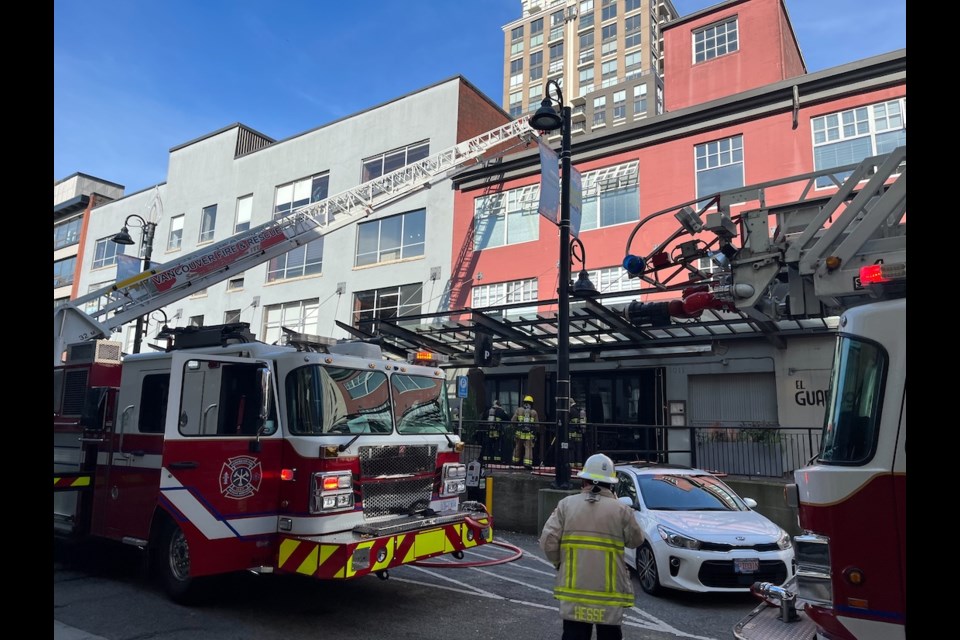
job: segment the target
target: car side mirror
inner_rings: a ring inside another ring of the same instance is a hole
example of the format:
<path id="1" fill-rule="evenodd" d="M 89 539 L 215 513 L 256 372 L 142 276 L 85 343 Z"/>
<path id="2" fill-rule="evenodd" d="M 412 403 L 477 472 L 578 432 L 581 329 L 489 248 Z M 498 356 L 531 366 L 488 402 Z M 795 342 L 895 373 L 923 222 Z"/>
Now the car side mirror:
<path id="1" fill-rule="evenodd" d="M 628 496 L 622 496 L 618 498 L 619 503 L 620 502 L 635 510 L 639 510 L 638 506 L 632 498 Z"/>
<path id="2" fill-rule="evenodd" d="M 755 509 L 758 505 L 757 501 L 751 498 L 744 498 L 744 501 L 747 506 L 751 509 Z"/>

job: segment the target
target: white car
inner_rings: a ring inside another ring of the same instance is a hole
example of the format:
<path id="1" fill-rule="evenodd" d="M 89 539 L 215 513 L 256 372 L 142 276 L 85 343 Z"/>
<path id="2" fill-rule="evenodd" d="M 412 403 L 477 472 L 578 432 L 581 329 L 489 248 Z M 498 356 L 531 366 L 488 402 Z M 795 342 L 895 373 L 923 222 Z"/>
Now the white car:
<path id="1" fill-rule="evenodd" d="M 635 509 L 637 518 L 647 537 L 641 548 L 625 550 L 625 563 L 637 572 L 641 587 L 647 594 L 658 595 L 664 588 L 697 592 L 747 592 L 755 581 L 762 581 L 780 585 L 794 576 L 794 552 L 790 535 L 780 527 L 753 509 L 757 504 L 755 500 L 742 498 L 716 476 L 700 469 L 665 464 L 636 463 L 616 465 L 618 480 L 614 490 L 619 499 Z"/>

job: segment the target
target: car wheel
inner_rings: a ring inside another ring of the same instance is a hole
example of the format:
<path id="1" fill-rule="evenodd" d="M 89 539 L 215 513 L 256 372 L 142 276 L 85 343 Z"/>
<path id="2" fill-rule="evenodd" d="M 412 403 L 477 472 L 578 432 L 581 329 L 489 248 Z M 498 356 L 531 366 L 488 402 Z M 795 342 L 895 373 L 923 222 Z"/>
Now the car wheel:
<path id="1" fill-rule="evenodd" d="M 636 552 L 636 570 L 641 587 L 643 591 L 651 595 L 659 595 L 662 591 L 657 568 L 656 559 L 649 543 L 644 543 Z"/>
<path id="2" fill-rule="evenodd" d="M 172 521 L 167 521 L 162 526 L 158 539 L 156 561 L 161 581 L 166 592 L 174 601 L 183 604 L 192 604 L 198 600 L 198 579 L 191 577 L 190 564 L 190 551 L 186 537 L 180 527 Z"/>

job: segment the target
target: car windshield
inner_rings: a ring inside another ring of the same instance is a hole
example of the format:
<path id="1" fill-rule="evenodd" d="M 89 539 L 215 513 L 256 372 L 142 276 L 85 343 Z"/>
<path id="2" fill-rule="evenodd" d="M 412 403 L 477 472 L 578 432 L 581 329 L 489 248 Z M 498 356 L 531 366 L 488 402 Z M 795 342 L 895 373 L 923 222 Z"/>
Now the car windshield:
<path id="1" fill-rule="evenodd" d="M 639 490 L 645 506 L 651 510 L 692 511 L 745 511 L 749 509 L 739 496 L 715 476 L 707 475 L 655 474 L 638 476 Z"/>

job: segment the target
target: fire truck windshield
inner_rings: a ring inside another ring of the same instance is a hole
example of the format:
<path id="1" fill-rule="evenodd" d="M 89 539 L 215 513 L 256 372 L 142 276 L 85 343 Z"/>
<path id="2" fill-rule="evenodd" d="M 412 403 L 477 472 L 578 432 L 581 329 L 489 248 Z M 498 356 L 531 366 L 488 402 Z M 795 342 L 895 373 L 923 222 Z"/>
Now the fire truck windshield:
<path id="1" fill-rule="evenodd" d="M 398 430 L 401 434 L 440 433 L 452 433 L 451 428 L 444 380 L 425 376 L 402 374 L 395 374 L 391 376 L 394 402 L 394 411 Z"/>
<path id="2" fill-rule="evenodd" d="M 887 354 L 876 344 L 841 335 L 836 347 L 824 426 L 822 446 L 819 461 L 830 464 L 861 464 L 872 458 L 877 440 L 883 384 L 887 367 Z"/>
<path id="3" fill-rule="evenodd" d="M 290 434 L 303 435 L 342 435 L 346 433 L 390 433 L 394 429 L 386 374 L 382 372 L 320 365 L 309 365 L 296 369 L 288 374 L 284 383 Z"/>

